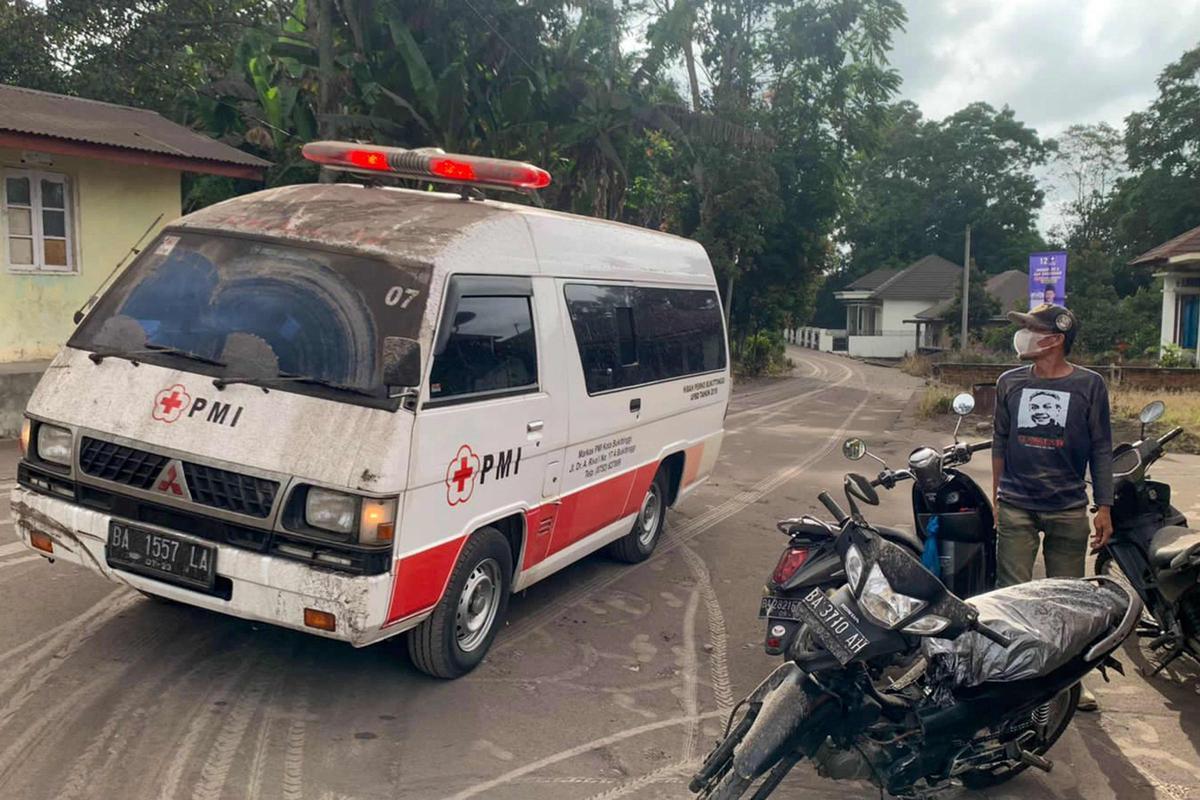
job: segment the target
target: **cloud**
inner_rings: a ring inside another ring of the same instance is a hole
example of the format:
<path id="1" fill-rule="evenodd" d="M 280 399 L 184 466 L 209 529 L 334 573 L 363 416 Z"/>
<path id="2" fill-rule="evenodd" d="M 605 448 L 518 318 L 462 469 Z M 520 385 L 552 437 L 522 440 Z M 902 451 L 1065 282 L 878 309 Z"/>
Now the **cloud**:
<path id="1" fill-rule="evenodd" d="M 1173 0 L 1166 2 L 1132 0 L 908 0 L 908 30 L 898 37 L 892 59 L 904 79 L 903 95 L 917 102 L 927 115 L 938 119 L 976 100 L 1012 107 L 1019 118 L 1049 137 L 1074 123 L 1107 121 L 1119 128 L 1128 112 L 1142 108 L 1156 95 L 1155 79 L 1163 67 L 1200 42 L 1200 0 Z"/>
<path id="2" fill-rule="evenodd" d="M 1155 80 L 1163 68 L 1200 42 L 1200 0 L 906 0 L 909 23 L 897 39 L 892 58 L 904 81 L 900 94 L 916 102 L 927 117 L 939 119 L 977 100 L 1013 108 L 1018 119 L 1037 130 L 1044 137 L 1055 137 L 1071 124 L 1107 122 L 1120 130 L 1128 113 L 1145 108 L 1157 94 Z M 1039 223 L 1046 232 L 1061 220 L 1066 191 L 1048 167 L 1041 176 L 1050 191 Z"/>

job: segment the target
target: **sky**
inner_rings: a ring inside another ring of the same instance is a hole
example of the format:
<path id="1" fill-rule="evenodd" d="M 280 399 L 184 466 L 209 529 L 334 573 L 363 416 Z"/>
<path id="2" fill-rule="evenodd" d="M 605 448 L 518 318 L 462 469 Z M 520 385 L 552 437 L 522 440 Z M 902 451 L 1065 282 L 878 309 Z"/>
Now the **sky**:
<path id="1" fill-rule="evenodd" d="M 1163 67 L 1200 42 L 1200 0 L 905 0 L 909 21 L 904 32 L 897 36 L 891 60 L 904 80 L 900 95 L 917 103 L 927 117 L 939 119 L 978 99 L 998 107 L 1009 105 L 1020 119 L 1044 137 L 1054 137 L 1071 124 L 1107 122 L 1122 131 L 1126 114 L 1146 107 L 1156 95 L 1155 80 Z M 1042 215 L 1041 226 L 1045 231 L 1058 220 L 1062 191 L 1053 192 Z"/>

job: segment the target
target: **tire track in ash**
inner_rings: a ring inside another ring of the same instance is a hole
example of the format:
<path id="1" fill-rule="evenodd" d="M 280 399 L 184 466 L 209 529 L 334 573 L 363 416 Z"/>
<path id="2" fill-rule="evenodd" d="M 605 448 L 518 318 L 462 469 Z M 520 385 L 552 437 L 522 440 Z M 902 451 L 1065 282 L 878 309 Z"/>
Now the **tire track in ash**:
<path id="1" fill-rule="evenodd" d="M 735 395 L 731 400 L 737 402 L 739 406 L 764 395 L 771 395 L 786 393 L 783 398 L 761 405 L 756 404 L 749 407 L 730 411 L 726 417 L 726 421 L 739 419 L 743 417 L 767 413 L 775 409 L 789 406 L 814 394 L 836 388 L 840 382 L 829 383 L 830 377 L 825 362 L 815 362 L 819 367 L 812 376 L 800 376 L 794 377 L 778 385 L 745 396 Z M 786 394 L 792 388 L 792 382 L 806 384 L 812 381 L 825 382 L 825 386 L 819 386 L 814 389 L 807 390 L 801 395 Z M 829 367 L 837 366 L 845 370 L 847 365 L 829 363 Z"/>
<path id="2" fill-rule="evenodd" d="M 688 541 L 758 501 L 797 476 L 828 455 L 841 440 L 855 418 L 873 395 L 867 389 L 862 399 L 846 416 L 841 426 L 805 457 L 794 465 L 780 469 L 701 515 L 692 519 L 680 529 L 668 528 L 665 536 L 652 557 L 640 563 L 605 572 L 567 592 L 562 598 L 512 625 L 504 638 L 493 645 L 493 652 L 504 652 L 538 631 L 583 600 L 631 573 L 663 558 Z M 838 384 L 827 389 L 837 388 L 845 384 Z"/>
<path id="3" fill-rule="evenodd" d="M 220 699 L 226 702 L 238 692 L 246 675 L 255 664 L 247 658 L 236 658 L 236 646 L 231 649 L 229 658 L 237 660 L 230 675 L 222 677 L 215 674 L 211 676 L 208 689 L 204 692 L 199 702 L 195 703 L 191 720 L 175 748 L 165 768 L 158 795 L 161 800 L 175 800 L 184 771 L 188 768 L 200 739 L 215 723 L 213 719 L 215 715 L 208 713 L 208 708 Z"/>
<path id="4" fill-rule="evenodd" d="M 301 694 L 296 697 L 291 712 L 287 735 L 282 783 L 282 792 L 283 800 L 303 800 L 303 767 L 308 711 L 308 695 Z"/>
<path id="5" fill-rule="evenodd" d="M 241 743 L 273 680 L 278 680 L 274 669 L 279 665 L 272 660 L 255 662 L 255 666 L 258 671 L 245 687 L 237 694 L 223 716 L 220 728 L 201 769 L 200 777 L 192 793 L 193 800 L 218 800 L 222 793 Z"/>
<path id="6" fill-rule="evenodd" d="M 27 650 L 32 650 L 15 664 L 4 666 L 5 678 L 0 681 L 0 696 L 4 695 L 36 669 L 31 681 L 36 681 L 34 689 L 43 684 L 66 659 L 98 631 L 108 620 L 131 606 L 138 596 L 131 593 L 121 597 L 125 590 L 116 589 L 87 611 L 5 654 L 0 660 L 1 664 Z M 15 701 L 11 700 L 0 712 L 0 727 L 24 702 L 14 705 Z M 18 691 L 28 699 L 29 690 Z M 48 659 L 54 659 L 48 668 L 44 662 Z"/>
<path id="7" fill-rule="evenodd" d="M 184 682 L 201 667 L 198 655 L 211 644 L 204 633 L 195 633 L 190 644 L 173 645 L 166 659 L 155 659 L 154 677 L 150 680 L 141 680 L 132 688 L 125 688 L 117 705 L 106 715 L 106 722 L 99 732 L 91 737 L 88 745 L 69 767 L 66 780 L 54 796 L 57 800 L 72 800 L 95 786 L 105 775 L 109 774 L 128 741 L 136 737 L 144 730 L 147 723 L 147 714 L 143 706 L 151 697 L 158 698 L 163 687 Z M 99 765 L 95 764 L 106 751 L 108 756 Z"/>
<path id="8" fill-rule="evenodd" d="M 844 372 L 839 378 L 832 383 L 825 386 L 812 389 L 779 401 L 742 412 L 746 414 L 758 414 L 759 416 L 740 425 L 726 430 L 724 436 L 729 437 L 742 433 L 746 430 L 765 423 L 790 411 L 792 407 L 801 402 L 815 396 L 846 385 L 853 378 L 859 374 L 847 364 L 837 364 Z"/>

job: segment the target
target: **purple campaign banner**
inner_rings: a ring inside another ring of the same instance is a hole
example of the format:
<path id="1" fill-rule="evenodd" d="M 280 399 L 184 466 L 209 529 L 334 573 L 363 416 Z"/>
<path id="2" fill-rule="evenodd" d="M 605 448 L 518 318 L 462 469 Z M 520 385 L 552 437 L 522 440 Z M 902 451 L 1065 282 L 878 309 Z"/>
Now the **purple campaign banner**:
<path id="1" fill-rule="evenodd" d="M 1029 258 L 1029 280 L 1030 310 L 1042 304 L 1065 305 L 1065 285 L 1067 269 L 1067 252 L 1032 253 Z"/>

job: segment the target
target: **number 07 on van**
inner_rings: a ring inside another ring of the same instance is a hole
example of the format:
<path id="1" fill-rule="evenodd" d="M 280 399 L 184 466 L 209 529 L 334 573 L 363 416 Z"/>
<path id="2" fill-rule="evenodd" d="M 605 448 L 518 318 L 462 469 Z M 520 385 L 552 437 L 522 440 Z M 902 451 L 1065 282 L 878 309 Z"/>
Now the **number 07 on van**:
<path id="1" fill-rule="evenodd" d="M 403 633 L 417 668 L 444 679 L 460 676 L 479 664 L 502 626 L 510 595 L 602 548 L 620 562 L 649 559 L 663 534 L 668 510 L 707 480 L 717 461 L 731 386 L 724 319 L 711 264 L 699 243 L 656 231 L 484 198 L 484 191 L 537 192 L 552 178 L 537 166 L 505 160 L 339 142 L 314 142 L 304 147 L 306 158 L 349 176 L 348 182 L 286 186 L 238 197 L 185 216 L 165 227 L 91 307 L 35 391 L 26 410 L 13 511 L 19 536 L 38 553 L 95 571 L 144 594 L 365 646 Z M 442 192 L 388 185 L 390 177 L 443 186 Z"/>

